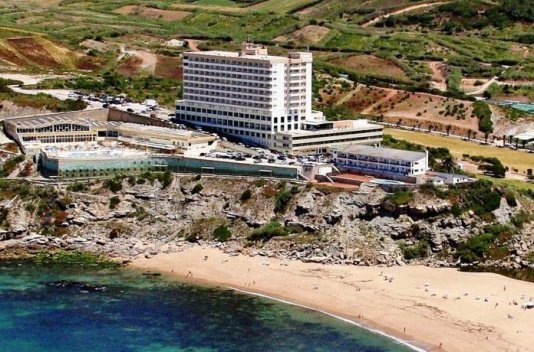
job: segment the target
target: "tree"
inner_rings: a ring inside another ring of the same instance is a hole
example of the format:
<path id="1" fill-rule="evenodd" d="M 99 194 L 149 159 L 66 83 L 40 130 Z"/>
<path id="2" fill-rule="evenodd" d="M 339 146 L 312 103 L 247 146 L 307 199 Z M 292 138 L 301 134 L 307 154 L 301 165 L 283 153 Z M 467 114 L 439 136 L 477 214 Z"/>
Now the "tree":
<path id="1" fill-rule="evenodd" d="M 446 132 L 448 137 L 450 134 L 450 132 L 452 127 L 451 125 L 447 125 L 446 128 Z"/>
<path id="2" fill-rule="evenodd" d="M 444 169 L 452 173 L 454 172 L 455 164 L 453 159 L 451 155 L 447 155 L 442 161 L 442 165 Z"/>

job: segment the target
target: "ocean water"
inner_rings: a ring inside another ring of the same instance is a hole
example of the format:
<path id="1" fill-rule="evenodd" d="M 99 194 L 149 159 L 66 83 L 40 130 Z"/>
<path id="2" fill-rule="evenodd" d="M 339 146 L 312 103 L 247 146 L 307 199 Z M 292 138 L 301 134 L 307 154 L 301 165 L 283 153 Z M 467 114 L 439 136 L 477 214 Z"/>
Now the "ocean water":
<path id="1" fill-rule="evenodd" d="M 76 268 L 64 266 L 37 266 L 27 263 L 0 263 L 0 352 L 73 351 L 153 352 L 272 351 L 394 351 L 411 351 L 407 347 L 391 339 L 317 312 L 229 290 L 186 284 L 163 277 L 147 276 L 138 271 L 125 269 Z"/>

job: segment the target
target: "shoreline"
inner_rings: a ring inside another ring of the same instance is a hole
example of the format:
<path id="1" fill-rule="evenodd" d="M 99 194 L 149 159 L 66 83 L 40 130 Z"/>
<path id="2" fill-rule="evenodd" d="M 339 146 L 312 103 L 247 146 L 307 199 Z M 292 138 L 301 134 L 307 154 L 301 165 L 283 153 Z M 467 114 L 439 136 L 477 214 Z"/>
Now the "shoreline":
<path id="1" fill-rule="evenodd" d="M 129 266 L 137 269 L 158 271 L 185 282 L 200 283 L 232 289 L 242 293 L 260 296 L 317 311 L 396 340 L 415 350 L 438 351 L 460 351 L 473 350 L 496 351 L 534 351 L 534 338 L 529 335 L 534 312 L 522 310 L 511 302 L 523 295 L 534 296 L 534 284 L 509 278 L 495 274 L 461 272 L 454 269 L 431 268 L 419 266 L 397 267 L 364 267 L 305 263 L 264 257 L 230 256 L 218 249 L 199 247 L 189 248 L 180 253 L 162 254 L 153 257 L 134 260 Z M 471 291 L 471 297 L 461 295 L 453 290 Z M 391 282 L 384 280 L 384 276 L 392 276 Z"/>
<path id="2" fill-rule="evenodd" d="M 297 303 L 289 301 L 272 296 L 267 295 L 251 291 L 247 291 L 234 287 L 228 286 L 228 288 L 240 293 L 255 296 L 272 300 L 277 302 L 310 310 L 329 316 L 342 321 L 346 323 L 350 324 L 382 336 L 395 341 L 400 344 L 405 346 L 411 349 L 416 352 L 425 352 L 426 350 L 415 345 L 407 341 L 401 339 L 395 336 L 389 334 L 382 330 L 366 326 L 354 320 L 333 314 L 327 311 Z"/>

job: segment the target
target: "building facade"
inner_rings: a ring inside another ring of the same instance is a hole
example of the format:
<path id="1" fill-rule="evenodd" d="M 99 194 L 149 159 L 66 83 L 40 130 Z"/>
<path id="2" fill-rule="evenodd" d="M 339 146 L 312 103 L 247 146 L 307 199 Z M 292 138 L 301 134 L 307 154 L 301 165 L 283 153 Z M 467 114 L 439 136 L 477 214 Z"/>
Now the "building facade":
<path id="1" fill-rule="evenodd" d="M 205 147 L 213 143 L 216 138 L 207 134 L 201 134 L 196 132 L 156 126 L 106 120 L 104 116 L 94 115 L 99 118 L 93 118 L 76 113 L 66 113 L 62 114 L 41 115 L 4 121 L 5 131 L 17 142 L 24 153 L 32 155 L 37 154 L 41 148 L 48 146 L 61 145 L 93 144 L 106 141 L 119 141 L 133 146 L 167 152 L 181 152 L 192 149 Z"/>
<path id="2" fill-rule="evenodd" d="M 180 122 L 205 128 L 270 148 L 274 147 L 274 137 L 277 132 L 296 131 L 301 130 L 301 122 L 312 117 L 312 54 L 308 52 L 294 52 L 285 57 L 269 55 L 265 46 L 243 43 L 240 52 L 213 51 L 184 53 L 184 76 L 183 100 L 176 102 L 176 117 Z"/>
<path id="3" fill-rule="evenodd" d="M 387 148 L 375 147 L 360 145 L 352 145 L 347 147 L 334 151 L 333 155 L 336 166 L 361 173 L 381 177 L 413 177 L 425 175 L 428 170 L 428 152 L 416 152 Z"/>
<path id="4" fill-rule="evenodd" d="M 355 144 L 380 145 L 383 138 L 383 126 L 369 123 L 367 120 L 349 120 L 345 121 L 307 121 L 303 123 L 302 129 L 298 131 L 278 132 L 276 135 L 274 149 L 283 153 L 292 154 L 326 153 L 336 148 L 341 148 L 345 146 Z"/>

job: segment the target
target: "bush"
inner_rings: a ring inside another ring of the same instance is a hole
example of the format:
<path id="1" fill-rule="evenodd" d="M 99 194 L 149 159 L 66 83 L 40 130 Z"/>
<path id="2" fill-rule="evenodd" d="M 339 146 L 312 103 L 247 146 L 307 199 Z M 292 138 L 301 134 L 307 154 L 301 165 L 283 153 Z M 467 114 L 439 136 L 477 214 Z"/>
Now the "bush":
<path id="1" fill-rule="evenodd" d="M 248 200 L 252 197 L 252 194 L 251 190 L 247 189 L 241 195 L 240 199 L 243 203 L 244 202 Z"/>
<path id="2" fill-rule="evenodd" d="M 473 113 L 479 120 L 479 130 L 485 133 L 489 133 L 493 132 L 493 123 L 491 119 L 492 113 L 490 108 L 486 102 L 480 101 L 476 101 L 473 105 Z"/>
<path id="3" fill-rule="evenodd" d="M 403 205 L 405 205 L 409 203 L 414 200 L 414 195 L 412 191 L 408 190 L 398 190 L 400 191 L 396 191 L 391 195 L 386 196 L 386 201 L 389 201 L 398 206 Z"/>
<path id="4" fill-rule="evenodd" d="M 198 183 L 193 187 L 193 188 L 191 192 L 193 193 L 191 194 L 196 194 L 201 192 L 203 189 L 203 188 L 202 184 Z"/>
<path id="5" fill-rule="evenodd" d="M 77 182 L 76 182 L 67 186 L 67 191 L 74 192 L 83 192 L 87 190 L 87 188 L 84 184 Z"/>
<path id="6" fill-rule="evenodd" d="M 104 186 L 114 193 L 116 193 L 122 190 L 122 180 L 118 179 L 111 179 L 105 181 Z"/>
<path id="7" fill-rule="evenodd" d="M 168 171 L 168 170 L 161 174 L 158 174 L 157 178 L 161 184 L 161 188 L 164 189 L 165 189 L 172 184 L 173 178 L 173 177 L 170 171 Z"/>
<path id="8" fill-rule="evenodd" d="M 462 262 L 470 263 L 482 260 L 488 252 L 496 237 L 494 234 L 487 233 L 474 236 L 469 239 L 464 243 L 460 244 L 456 253 L 456 257 L 461 259 Z"/>
<path id="9" fill-rule="evenodd" d="M 114 196 L 110 198 L 109 203 L 109 208 L 111 209 L 115 209 L 120 202 L 120 199 L 118 197 Z"/>
<path id="10" fill-rule="evenodd" d="M 286 228 L 277 221 L 274 220 L 258 229 L 254 230 L 250 236 L 249 235 L 249 240 L 254 241 L 267 241 L 273 237 L 286 236 L 289 234 Z"/>
<path id="11" fill-rule="evenodd" d="M 255 181 L 255 186 L 259 188 L 263 187 L 266 183 L 266 180 L 262 179 L 259 179 Z"/>
<path id="12" fill-rule="evenodd" d="M 426 240 L 422 240 L 411 246 L 401 246 L 401 249 L 403 253 L 404 258 L 407 260 L 411 260 L 413 259 L 426 257 L 428 255 L 429 245 L 427 241 Z"/>
<path id="13" fill-rule="evenodd" d="M 292 193 L 288 190 L 284 190 L 277 193 L 275 199 L 275 206 L 274 211 L 277 213 L 284 213 L 287 208 L 292 197 Z"/>
<path id="14" fill-rule="evenodd" d="M 129 176 L 127 179 L 127 181 L 130 186 L 134 186 L 137 182 L 137 181 L 135 177 L 136 176 Z"/>
<path id="15" fill-rule="evenodd" d="M 522 228 L 525 223 L 528 223 L 534 221 L 534 214 L 521 210 L 523 211 L 520 211 L 515 215 L 510 220 L 513 225 L 519 228 Z"/>
<path id="16" fill-rule="evenodd" d="M 215 237 L 218 241 L 223 242 L 224 242 L 231 238 L 231 231 L 224 225 L 219 225 L 213 232 L 213 237 Z"/>

